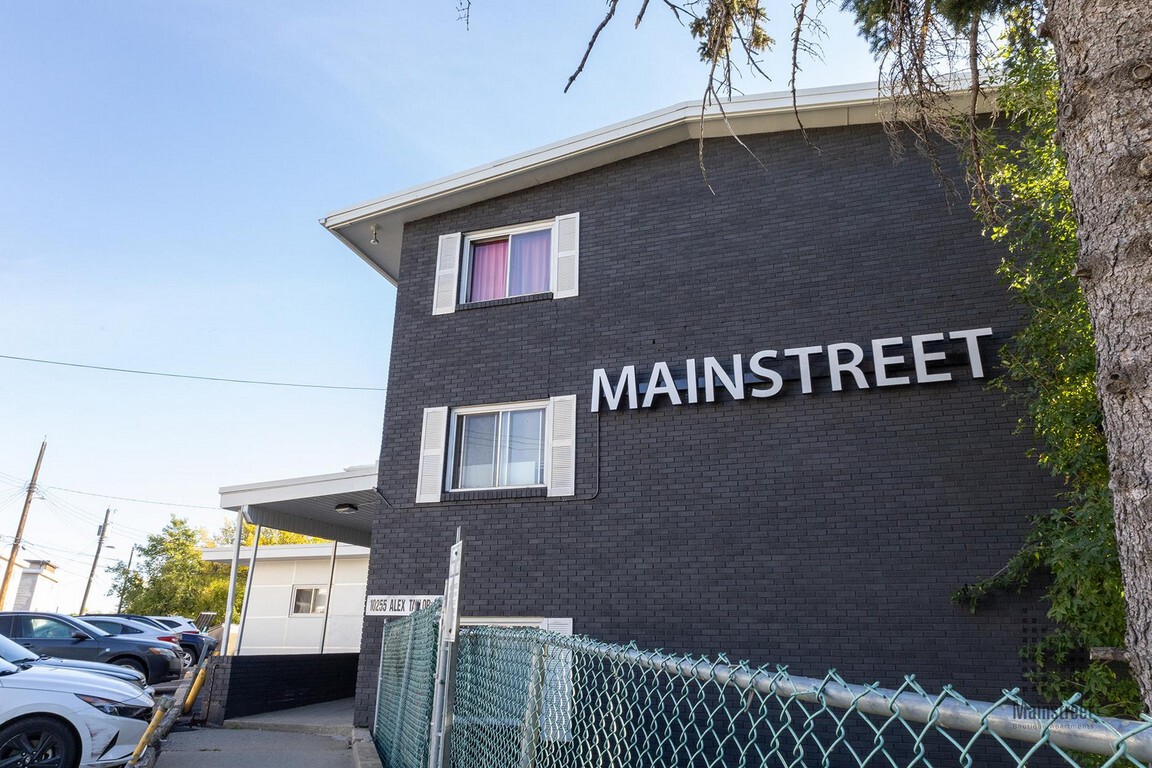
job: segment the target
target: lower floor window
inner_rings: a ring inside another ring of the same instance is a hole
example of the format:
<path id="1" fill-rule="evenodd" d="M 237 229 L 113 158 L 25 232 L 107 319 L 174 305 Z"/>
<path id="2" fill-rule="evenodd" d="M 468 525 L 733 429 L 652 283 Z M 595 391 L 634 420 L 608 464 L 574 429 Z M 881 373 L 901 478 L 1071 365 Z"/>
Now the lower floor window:
<path id="1" fill-rule="evenodd" d="M 445 493 L 477 491 L 494 493 L 495 497 L 544 495 L 534 489 L 545 489 L 547 497 L 575 495 L 576 395 L 562 395 L 540 400 L 458 407 L 431 406 L 424 409 L 416 487 L 416 504 L 441 502 Z M 499 493 L 505 489 L 531 489 L 509 494 Z"/>
<path id="2" fill-rule="evenodd" d="M 520 405 L 490 410 L 463 409 L 456 411 L 454 420 L 452 490 L 468 490 L 540 486 L 545 484 L 545 416 L 548 404 Z"/>
<path id="3" fill-rule="evenodd" d="M 309 614 L 322 614 L 326 611 L 327 591 L 324 587 L 293 587 L 292 615 Z"/>

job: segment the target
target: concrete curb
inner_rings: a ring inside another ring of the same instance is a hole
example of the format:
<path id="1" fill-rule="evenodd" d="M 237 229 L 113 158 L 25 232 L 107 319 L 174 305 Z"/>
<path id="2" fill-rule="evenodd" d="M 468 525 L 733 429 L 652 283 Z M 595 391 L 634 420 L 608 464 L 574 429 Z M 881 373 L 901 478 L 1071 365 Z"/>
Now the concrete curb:
<path id="1" fill-rule="evenodd" d="M 139 761 L 135 763 L 136 768 L 152 768 L 156 763 L 163 746 L 163 741 L 182 714 L 182 708 L 192 686 L 195 676 L 195 672 L 191 675 L 185 675 L 173 696 L 173 704 L 161 721 Z"/>
<path id="2" fill-rule="evenodd" d="M 226 729 L 275 731 L 280 732 L 289 732 L 316 735 L 323 735 L 346 738 L 351 741 L 354 737 L 354 728 L 350 726 L 326 725 L 316 725 L 285 723 L 246 722 L 239 720 L 225 720 L 223 726 Z"/>
<path id="3" fill-rule="evenodd" d="M 372 740 L 370 729 L 364 728 L 353 728 L 351 744 L 354 768 L 383 768 L 382 762 Z"/>

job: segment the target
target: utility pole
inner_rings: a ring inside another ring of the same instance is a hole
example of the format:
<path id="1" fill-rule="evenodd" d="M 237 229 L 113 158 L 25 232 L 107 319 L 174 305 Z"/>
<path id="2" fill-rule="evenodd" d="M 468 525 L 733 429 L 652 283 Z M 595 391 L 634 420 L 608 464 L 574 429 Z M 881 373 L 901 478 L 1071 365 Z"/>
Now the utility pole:
<path id="1" fill-rule="evenodd" d="M 122 613 L 125 592 L 128 585 L 128 580 L 131 574 L 133 556 L 137 545 L 133 544 L 130 550 L 130 554 L 125 573 L 124 578 L 121 585 L 116 614 Z"/>
<path id="2" fill-rule="evenodd" d="M 99 538 L 96 552 L 83 597 L 79 613 L 80 617 L 84 615 L 87 601 L 97 567 L 99 559 L 109 526 L 109 521 L 111 513 L 111 509 L 107 508 L 103 524 L 99 530 Z"/>
<path id="3" fill-rule="evenodd" d="M 33 498 L 39 473 L 46 448 L 46 440 L 43 440 L 28 489 L 23 509 L 9 558 L 6 565 L 3 579 L 0 583 L 0 610 L 3 609 L 15 563 L 22 541 L 23 533 L 31 502 Z"/>

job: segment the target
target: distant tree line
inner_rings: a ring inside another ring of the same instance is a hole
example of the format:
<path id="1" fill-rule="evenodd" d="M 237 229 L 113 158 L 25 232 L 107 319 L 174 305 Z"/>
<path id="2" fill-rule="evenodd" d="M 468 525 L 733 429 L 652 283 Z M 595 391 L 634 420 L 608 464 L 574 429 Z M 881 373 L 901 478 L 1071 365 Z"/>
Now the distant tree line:
<path id="1" fill-rule="evenodd" d="M 200 555 L 203 547 L 232 546 L 236 524 L 227 521 L 213 536 L 204 528 L 193 528 L 186 519 L 172 516 L 162 532 L 148 536 L 147 542 L 138 549 L 139 557 L 130 571 L 126 562 L 120 561 L 106 569 L 114 578 L 108 594 L 121 601 L 124 612 L 147 615 L 178 615 L 195 619 L 201 612 L 216 612 L 221 619 L 225 615 L 230 571 L 230 563 L 204 561 Z M 270 529 L 262 529 L 260 545 L 314 543 L 321 539 Z M 233 609 L 238 612 L 242 606 L 247 567 L 240 566 Z M 254 539 L 254 526 L 246 525 L 242 539 L 244 546 L 252 546 Z"/>

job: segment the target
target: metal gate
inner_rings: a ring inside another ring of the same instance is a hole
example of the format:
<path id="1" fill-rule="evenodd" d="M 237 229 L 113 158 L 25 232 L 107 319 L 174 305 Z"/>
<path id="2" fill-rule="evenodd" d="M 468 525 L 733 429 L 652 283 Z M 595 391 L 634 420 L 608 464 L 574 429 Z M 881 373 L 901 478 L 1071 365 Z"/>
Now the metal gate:
<path id="1" fill-rule="evenodd" d="M 406 617 L 391 621 L 386 625 L 383 634 L 375 715 L 373 725 L 373 740 L 384 764 L 390 768 L 426 768 L 428 761 L 429 738 L 435 682 L 439 627 L 442 600 L 438 599 L 429 606 Z"/>

